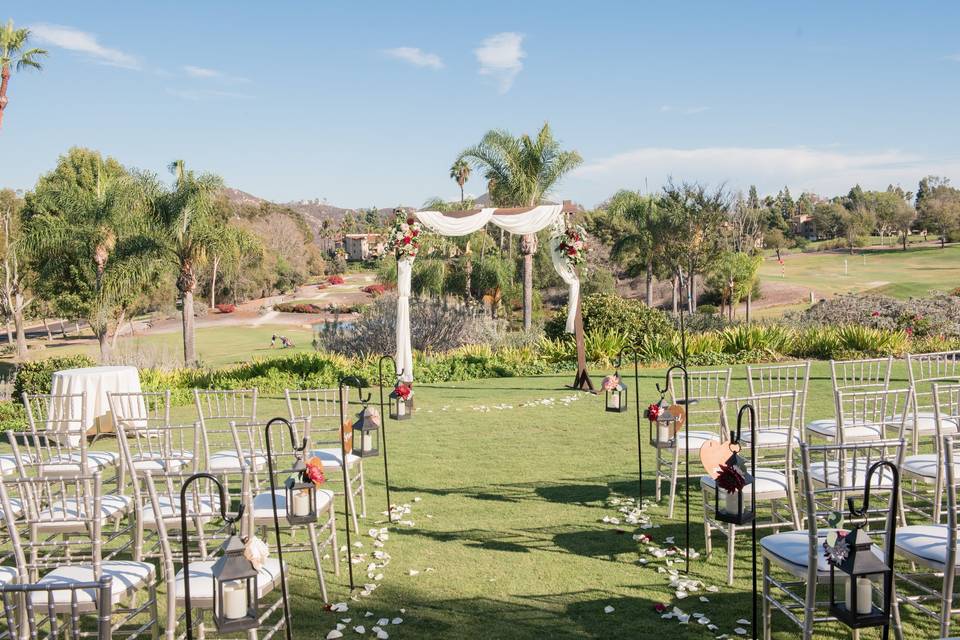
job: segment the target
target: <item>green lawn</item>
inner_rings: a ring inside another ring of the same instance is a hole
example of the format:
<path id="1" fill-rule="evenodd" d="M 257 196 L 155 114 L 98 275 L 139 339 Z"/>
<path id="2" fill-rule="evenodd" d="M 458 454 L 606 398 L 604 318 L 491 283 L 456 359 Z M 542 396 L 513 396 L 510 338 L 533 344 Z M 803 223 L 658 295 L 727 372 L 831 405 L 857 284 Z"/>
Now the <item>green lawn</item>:
<path id="1" fill-rule="evenodd" d="M 774 258 L 767 258 L 761 267 L 760 274 L 765 282 L 799 285 L 812 288 L 818 298 L 844 293 L 876 293 L 902 298 L 925 295 L 932 290 L 950 290 L 960 282 L 960 244 L 942 248 L 928 246 L 912 248 L 905 252 L 898 249 L 876 250 L 852 255 L 845 253 L 794 253 L 784 256 L 784 267 Z"/>
<path id="2" fill-rule="evenodd" d="M 641 566 L 633 527 L 604 524 L 602 517 L 619 515 L 606 501 L 616 495 L 634 495 L 636 488 L 634 414 L 604 414 L 600 397 L 565 390 L 573 375 L 513 378 L 417 387 L 417 415 L 413 421 L 388 424 L 393 501 L 411 504 L 413 526 L 393 526 L 385 550 L 393 556 L 380 587 L 369 597 L 350 603 L 350 613 L 323 612 L 307 555 L 286 558 L 294 565 L 291 587 L 296 638 L 321 639 L 342 617 L 366 625 L 366 637 L 346 629 L 345 638 L 373 637 L 369 629 L 379 617 L 403 617 L 403 625 L 387 627 L 391 638 L 442 639 L 640 638 L 655 637 L 710 638 L 732 631 L 738 618 L 751 618 L 748 593 L 751 575 L 748 537 L 738 542 L 735 588 L 725 587 L 725 542 L 717 537 L 713 556 L 692 562 L 693 576 L 721 588 L 704 603 L 695 595 L 678 602 L 652 557 L 648 566 Z M 362 525 L 364 552 L 373 549 L 366 531 L 377 523 L 385 506 L 381 457 L 367 464 L 370 508 Z M 814 366 L 807 418 L 832 416 L 828 364 Z M 702 612 L 721 628 L 712 634 L 699 624 L 681 626 L 674 620 L 662 620 L 652 607 L 661 602 L 676 604 L 688 613 Z M 663 505 L 649 511 L 660 527 L 649 531 L 658 542 L 671 535 L 682 545 L 683 520 L 666 520 Z M 691 489 L 692 544 L 703 550 L 700 493 Z M 644 369 L 640 386 L 643 405 L 656 399 L 654 385 L 663 372 Z M 908 638 L 935 638 L 934 626 L 908 615 Z M 798 638 L 797 629 L 775 613 L 776 639 Z M 260 414 L 263 419 L 286 413 L 280 400 L 263 399 Z M 333 601 L 347 598 L 346 573 L 339 580 L 328 573 Z M 819 629 L 815 637 L 849 637 L 844 629 Z M 742 367 L 737 367 L 734 394 L 746 393 Z M 644 472 L 654 469 L 650 448 L 644 444 Z M 193 420 L 191 407 L 176 408 L 177 420 Z M 906 382 L 902 363 L 894 374 L 898 385 Z M 356 580 L 366 582 L 365 563 L 359 564 Z M 645 493 L 652 496 L 652 481 L 645 481 Z M 527 404 L 553 397 L 552 404 Z M 676 514 L 684 514 L 682 498 Z M 97 446 L 116 446 L 108 440 Z"/>

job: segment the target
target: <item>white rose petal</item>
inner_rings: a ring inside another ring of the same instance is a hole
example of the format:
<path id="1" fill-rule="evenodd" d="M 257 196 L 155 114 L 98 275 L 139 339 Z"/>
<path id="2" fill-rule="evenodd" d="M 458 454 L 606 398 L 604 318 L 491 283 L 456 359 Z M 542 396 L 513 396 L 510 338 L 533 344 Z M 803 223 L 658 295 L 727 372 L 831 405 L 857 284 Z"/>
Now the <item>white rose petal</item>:
<path id="1" fill-rule="evenodd" d="M 366 630 L 364 626 L 363 625 L 359 625 L 353 628 L 353 629 L 356 633 L 361 634 L 365 634 Z"/>
<path id="2" fill-rule="evenodd" d="M 326 640 L 332 640 L 336 639 L 343 638 L 343 633 L 335 628 L 329 632 L 326 636 Z"/>
<path id="3" fill-rule="evenodd" d="M 609 614 L 615 611 L 614 607 L 608 605 L 604 607 L 604 613 Z"/>

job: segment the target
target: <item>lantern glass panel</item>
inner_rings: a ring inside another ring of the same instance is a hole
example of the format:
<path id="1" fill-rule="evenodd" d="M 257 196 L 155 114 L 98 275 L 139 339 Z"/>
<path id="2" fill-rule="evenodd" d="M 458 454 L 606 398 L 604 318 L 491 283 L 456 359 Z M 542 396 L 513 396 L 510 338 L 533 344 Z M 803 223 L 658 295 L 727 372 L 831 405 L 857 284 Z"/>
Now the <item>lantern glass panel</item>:
<path id="1" fill-rule="evenodd" d="M 312 482 L 304 481 L 296 476 L 288 479 L 286 486 L 286 516 L 289 524 L 308 524 L 316 521 L 316 485 Z"/>
<path id="2" fill-rule="evenodd" d="M 379 456 L 379 442 L 380 432 L 379 417 L 371 407 L 365 407 L 361 412 L 359 420 L 353 426 L 353 454 L 360 458 Z"/>
<path id="3" fill-rule="evenodd" d="M 214 598 L 214 623 L 219 633 L 227 633 L 254 629 L 259 626 L 257 594 L 257 569 L 243 556 L 245 545 L 237 535 L 231 535 L 223 545 L 223 553 L 211 568 Z"/>
<path id="4" fill-rule="evenodd" d="M 868 534 L 860 527 L 856 526 L 846 536 L 838 537 L 835 543 L 847 549 L 847 555 L 837 563 L 830 561 L 830 613 L 850 628 L 859 628 L 881 626 L 888 623 L 890 611 L 890 594 L 886 592 L 887 576 L 892 570 L 873 550 L 873 543 Z M 875 604 L 875 591 L 880 590 L 880 607 Z"/>
<path id="5" fill-rule="evenodd" d="M 605 402 L 605 408 L 607 412 L 613 412 L 620 413 L 625 412 L 629 409 L 627 403 L 628 397 L 626 385 L 621 382 L 615 387 L 606 391 Z"/>
<path id="6" fill-rule="evenodd" d="M 750 523 L 755 518 L 754 489 L 754 479 L 747 469 L 747 463 L 738 453 L 734 453 L 724 464 L 727 469 L 725 473 L 734 473 L 742 477 L 743 487 L 737 491 L 728 491 L 721 487 L 718 480 L 714 480 L 714 518 L 719 521 L 737 525 Z"/>

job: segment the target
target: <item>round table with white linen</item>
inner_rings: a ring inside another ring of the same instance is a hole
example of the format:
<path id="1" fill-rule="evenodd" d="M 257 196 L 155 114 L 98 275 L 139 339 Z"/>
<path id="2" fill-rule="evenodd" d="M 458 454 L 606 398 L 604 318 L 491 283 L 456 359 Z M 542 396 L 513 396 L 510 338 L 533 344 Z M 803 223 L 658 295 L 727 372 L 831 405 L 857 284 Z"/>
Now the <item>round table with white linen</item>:
<path id="1" fill-rule="evenodd" d="M 82 427 L 88 435 L 93 435 L 115 431 L 114 424 L 106 393 L 140 393 L 141 389 L 137 367 L 128 366 L 100 366 L 95 367 L 71 369 L 55 372 L 52 376 L 51 393 L 55 395 L 86 393 L 86 398 L 82 418 Z M 81 400 L 77 398 L 71 402 L 70 410 L 73 418 L 77 418 L 81 411 Z"/>

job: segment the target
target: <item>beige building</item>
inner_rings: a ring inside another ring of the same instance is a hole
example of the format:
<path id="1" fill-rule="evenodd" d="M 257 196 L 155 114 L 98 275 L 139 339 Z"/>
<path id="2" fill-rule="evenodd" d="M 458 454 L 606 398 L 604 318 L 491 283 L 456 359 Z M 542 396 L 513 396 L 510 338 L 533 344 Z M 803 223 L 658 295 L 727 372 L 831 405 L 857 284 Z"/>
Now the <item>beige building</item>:
<path id="1" fill-rule="evenodd" d="M 343 246 L 344 250 L 347 254 L 348 261 L 363 261 L 381 256 L 385 249 L 385 238 L 380 234 L 345 234 L 343 237 Z"/>

